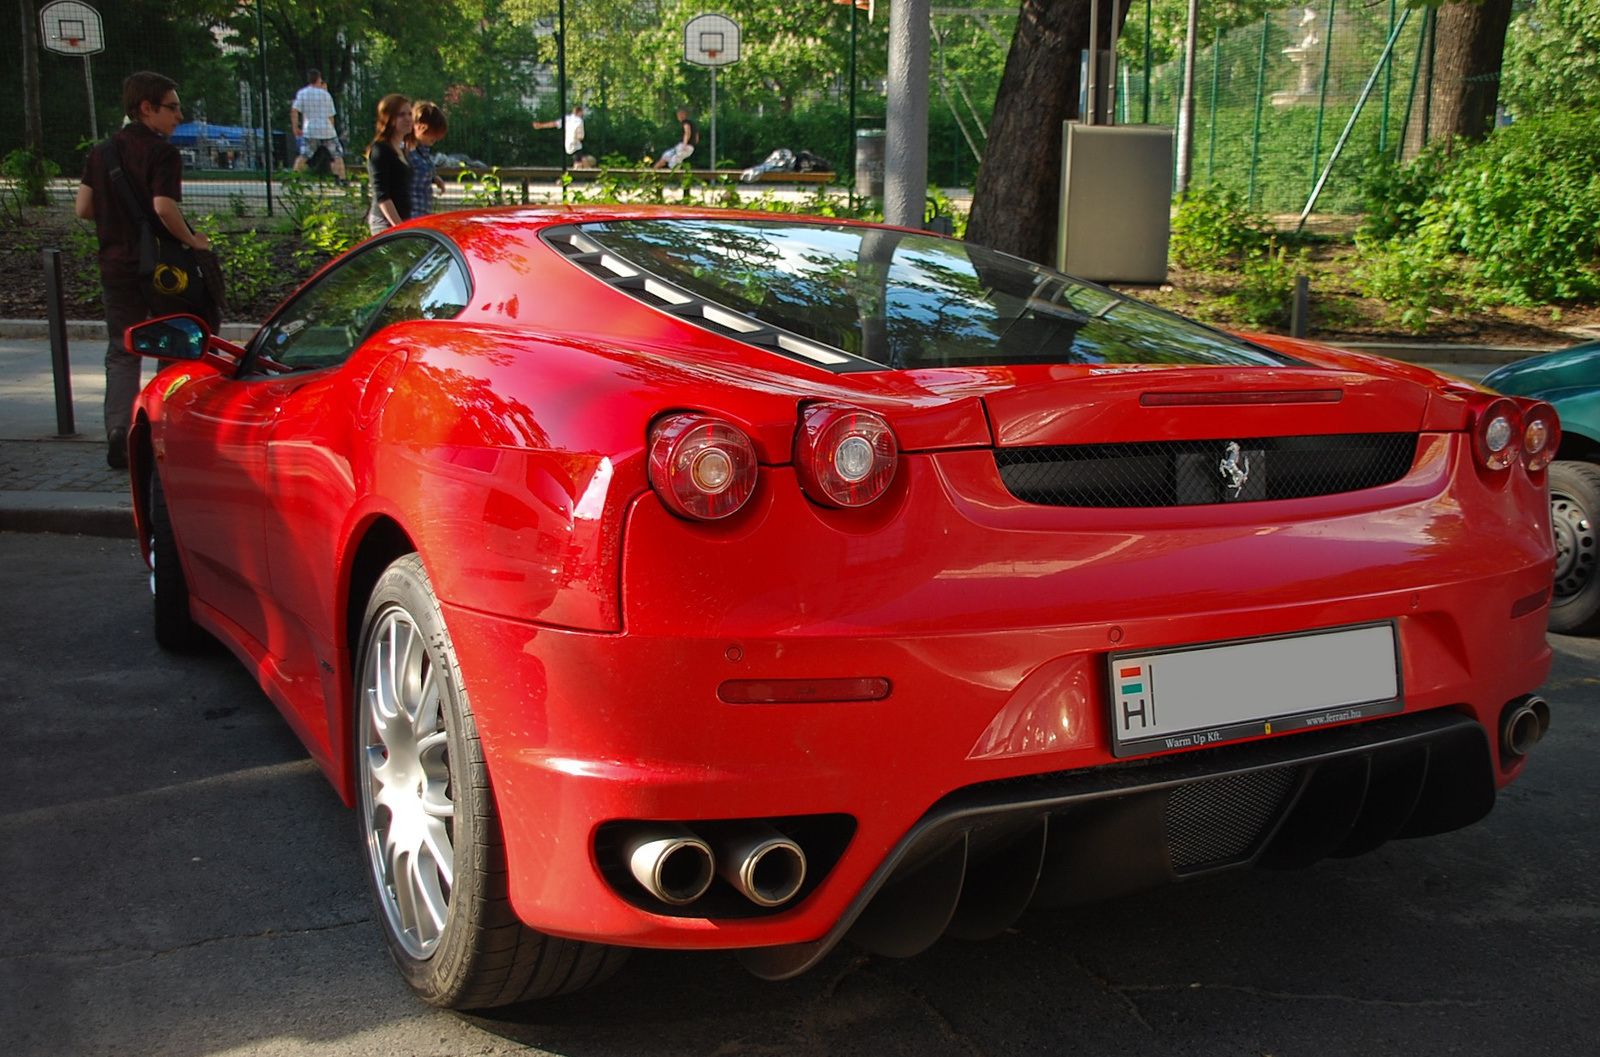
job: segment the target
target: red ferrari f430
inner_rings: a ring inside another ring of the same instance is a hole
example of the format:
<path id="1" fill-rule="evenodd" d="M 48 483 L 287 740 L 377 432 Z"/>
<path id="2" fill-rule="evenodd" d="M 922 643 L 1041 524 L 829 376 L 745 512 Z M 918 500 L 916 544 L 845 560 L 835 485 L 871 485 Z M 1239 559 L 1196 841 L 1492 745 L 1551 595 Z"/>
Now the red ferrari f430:
<path id="1" fill-rule="evenodd" d="M 350 250 L 286 301 L 242 348 L 179 316 L 131 328 L 130 349 L 171 361 L 141 394 L 129 443 L 137 522 L 151 568 L 157 639 L 171 649 L 219 638 L 248 666 L 357 816 L 381 926 L 396 963 L 423 999 L 445 1007 L 487 1007 L 575 990 L 609 976 L 629 948 L 732 949 L 755 974 L 783 979 L 811 968 L 841 940 L 907 957 L 941 938 L 996 935 L 1031 907 L 1057 907 L 1254 865 L 1293 866 L 1466 826 L 1485 816 L 1548 725 L 1546 629 L 1554 556 L 1545 472 L 1560 432 L 1551 407 L 1381 359 L 1282 338 L 1228 335 L 1057 272 L 947 237 L 866 224 L 725 211 L 548 208 L 448 213 L 402 226 Z"/>

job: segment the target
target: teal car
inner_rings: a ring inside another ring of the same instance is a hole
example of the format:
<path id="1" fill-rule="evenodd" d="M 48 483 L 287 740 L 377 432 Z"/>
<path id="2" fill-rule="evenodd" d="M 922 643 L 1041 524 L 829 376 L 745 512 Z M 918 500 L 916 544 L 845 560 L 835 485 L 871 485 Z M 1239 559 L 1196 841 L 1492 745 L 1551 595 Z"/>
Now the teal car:
<path id="1" fill-rule="evenodd" d="M 1549 629 L 1561 633 L 1586 633 L 1600 631 L 1600 419 L 1600 340 L 1502 366 L 1482 379 L 1484 385 L 1506 395 L 1532 397 L 1552 403 L 1560 416 L 1561 432 L 1556 458 L 1548 470 L 1553 527 L 1558 552 L 1553 602 L 1550 610 Z"/>

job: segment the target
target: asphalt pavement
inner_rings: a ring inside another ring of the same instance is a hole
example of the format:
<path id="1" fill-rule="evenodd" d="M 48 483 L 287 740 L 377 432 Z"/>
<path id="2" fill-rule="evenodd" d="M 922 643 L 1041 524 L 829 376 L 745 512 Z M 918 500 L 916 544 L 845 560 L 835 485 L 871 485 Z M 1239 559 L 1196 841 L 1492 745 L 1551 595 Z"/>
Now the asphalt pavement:
<path id="1" fill-rule="evenodd" d="M 70 425 L 63 421 L 47 328 L 43 321 L 0 320 L 0 531 L 69 533 L 111 537 L 132 537 L 131 495 L 126 474 L 106 465 L 103 416 L 105 329 L 99 321 L 72 321 L 67 328 L 67 359 L 70 365 Z M 1375 344 L 1361 347 L 1378 354 L 1419 363 L 1469 379 L 1477 379 L 1498 364 L 1514 361 L 1537 350 L 1505 347 Z M 228 323 L 223 334 L 233 340 L 245 340 L 252 328 Z M 145 378 L 154 375 L 154 364 L 146 366 Z"/>
<path id="2" fill-rule="evenodd" d="M 1028 914 L 1003 935 L 980 943 L 948 939 L 904 962 L 841 945 L 814 971 L 782 984 L 753 979 L 729 953 L 637 951 L 618 976 L 589 992 L 468 1017 L 431 1010 L 413 997 L 389 960 L 369 896 L 357 823 L 244 666 L 223 650 L 180 657 L 153 643 L 146 570 L 131 539 L 0 533 L 0 728 L 6 732 L 7 800 L 0 814 L 0 1052 L 18 1057 L 713 1057 L 1593 1057 L 1600 1021 L 1600 640 L 1552 636 L 1551 731 L 1487 819 L 1459 832 L 1391 843 L 1370 854 L 1298 870 L 1246 872 L 1135 895 L 1091 907 Z"/>

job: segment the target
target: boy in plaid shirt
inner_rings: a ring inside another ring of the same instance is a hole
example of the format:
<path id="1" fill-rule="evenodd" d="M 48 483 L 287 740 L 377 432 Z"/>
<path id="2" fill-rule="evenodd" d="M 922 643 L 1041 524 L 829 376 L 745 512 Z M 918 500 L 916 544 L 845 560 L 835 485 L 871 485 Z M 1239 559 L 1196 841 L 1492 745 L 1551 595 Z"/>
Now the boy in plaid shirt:
<path id="1" fill-rule="evenodd" d="M 407 147 L 412 174 L 412 216 L 423 216 L 432 212 L 432 202 L 435 189 L 442 193 L 445 189 L 444 181 L 437 175 L 431 148 L 447 133 L 448 123 L 443 110 L 435 102 L 419 101 L 413 105 L 413 131 Z"/>

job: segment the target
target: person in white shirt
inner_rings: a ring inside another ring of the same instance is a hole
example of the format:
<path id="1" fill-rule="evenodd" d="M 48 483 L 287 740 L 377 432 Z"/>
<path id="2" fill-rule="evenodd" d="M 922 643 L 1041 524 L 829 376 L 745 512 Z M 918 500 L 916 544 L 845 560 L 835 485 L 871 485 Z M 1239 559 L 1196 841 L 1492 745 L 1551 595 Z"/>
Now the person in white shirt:
<path id="1" fill-rule="evenodd" d="M 564 127 L 564 151 L 569 156 L 572 165 L 580 167 L 583 163 L 583 143 L 585 134 L 582 104 L 573 105 L 570 113 L 564 119 L 532 122 L 533 127 L 537 129 Z"/>
<path id="2" fill-rule="evenodd" d="M 330 167 L 336 179 L 343 181 L 345 174 L 343 151 L 333 120 L 336 112 L 332 96 L 327 90 L 319 69 L 308 69 L 307 74 L 308 83 L 298 91 L 292 103 L 290 113 L 291 131 L 297 142 L 297 154 L 293 166 L 296 172 L 304 171 L 310 158 L 319 147 L 326 149 L 331 157 Z"/>

